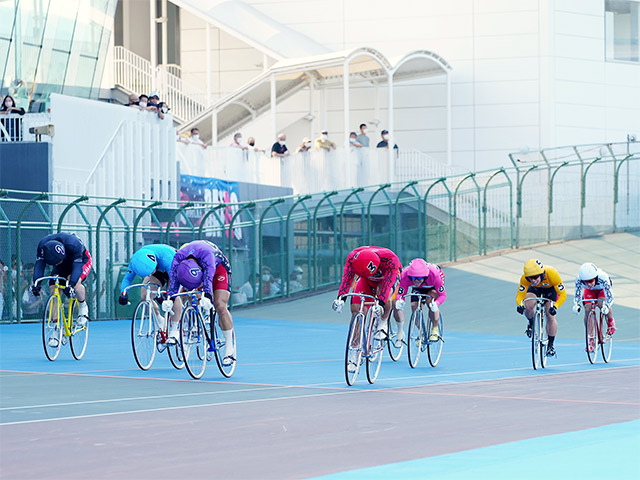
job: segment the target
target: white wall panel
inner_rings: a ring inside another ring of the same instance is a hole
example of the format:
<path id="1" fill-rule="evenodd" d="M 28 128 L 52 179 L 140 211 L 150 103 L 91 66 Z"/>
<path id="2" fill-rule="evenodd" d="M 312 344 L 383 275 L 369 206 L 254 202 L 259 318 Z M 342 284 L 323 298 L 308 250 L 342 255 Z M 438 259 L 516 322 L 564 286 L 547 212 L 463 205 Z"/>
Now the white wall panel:
<path id="1" fill-rule="evenodd" d="M 556 97 L 562 99 L 563 103 L 580 105 L 588 102 L 591 105 L 605 107 L 607 102 L 605 95 L 605 86 L 600 83 L 576 82 L 560 80 L 556 82 Z"/>
<path id="2" fill-rule="evenodd" d="M 475 140 L 476 148 L 480 150 L 488 150 L 495 149 L 497 144 L 509 151 L 518 151 L 525 147 L 532 148 L 538 145 L 538 140 L 539 130 L 536 125 L 531 126 L 512 126 L 493 128 L 475 128 Z"/>
<path id="3" fill-rule="evenodd" d="M 475 74 L 474 78 L 476 82 L 489 82 L 510 80 L 525 80 L 538 79 L 539 71 L 538 58 L 510 58 L 506 59 L 479 60 L 475 62 Z"/>
<path id="4" fill-rule="evenodd" d="M 568 104 L 562 103 L 556 103 L 556 124 L 559 126 L 566 126 L 581 127 L 595 129 L 605 129 L 605 108 L 597 106 Z"/>
<path id="5" fill-rule="evenodd" d="M 478 105 L 489 104 L 529 103 L 539 101 L 539 83 L 534 80 L 519 80 L 521 81 L 483 82 L 479 82 L 474 85 L 476 102 Z"/>
<path id="6" fill-rule="evenodd" d="M 602 39 L 562 35 L 556 35 L 555 48 L 555 53 L 557 57 L 562 58 L 562 57 L 569 58 L 582 59 L 594 61 L 602 61 L 605 55 L 604 48 L 604 43 Z"/>
<path id="7" fill-rule="evenodd" d="M 556 11 L 578 12 L 586 15 L 603 16 L 604 10 L 603 0 L 554 0 Z"/>
<path id="8" fill-rule="evenodd" d="M 581 13 L 572 13 L 557 11 L 555 15 L 555 32 L 559 34 L 579 36 L 593 38 L 604 39 L 603 19 L 601 16 L 585 15 Z"/>
<path id="9" fill-rule="evenodd" d="M 527 126 L 537 126 L 539 121 L 538 117 L 539 113 L 537 103 L 529 103 L 527 104 L 484 105 L 477 105 L 475 108 L 475 124 L 476 128 L 489 127 Z"/>
<path id="10" fill-rule="evenodd" d="M 530 11 L 510 12 L 502 13 L 476 14 L 473 26 L 475 36 L 511 35 L 528 34 L 537 34 L 538 30 L 538 12 L 536 8 Z"/>
<path id="11" fill-rule="evenodd" d="M 475 39 L 474 46 L 475 58 L 480 59 L 492 59 L 510 57 L 537 57 L 539 52 L 538 37 L 537 32 L 532 34 L 501 36 L 489 36 L 479 37 Z"/>
<path id="12" fill-rule="evenodd" d="M 559 80 L 563 80 L 579 82 L 587 82 L 604 83 L 604 62 L 591 61 L 566 58 L 557 58 L 555 62 L 556 78 Z"/>

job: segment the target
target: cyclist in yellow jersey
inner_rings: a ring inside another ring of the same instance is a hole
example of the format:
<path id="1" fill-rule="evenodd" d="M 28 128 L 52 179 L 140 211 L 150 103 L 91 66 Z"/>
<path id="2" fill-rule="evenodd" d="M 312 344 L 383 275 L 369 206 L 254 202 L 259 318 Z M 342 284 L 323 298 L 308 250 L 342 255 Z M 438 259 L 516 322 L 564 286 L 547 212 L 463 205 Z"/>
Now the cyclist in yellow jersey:
<path id="1" fill-rule="evenodd" d="M 547 356 L 555 356 L 554 342 L 557 331 L 557 322 L 555 318 L 558 308 L 565 302 L 567 295 L 561 278 L 556 268 L 545 266 L 537 259 L 530 259 L 525 263 L 516 298 L 517 312 L 524 315 L 528 319 L 527 336 L 531 336 L 533 327 L 532 323 L 535 312 L 535 302 L 531 301 L 525 302 L 527 298 L 543 297 L 552 301 L 545 304 L 547 319 L 547 330 L 549 342 L 547 348 Z"/>

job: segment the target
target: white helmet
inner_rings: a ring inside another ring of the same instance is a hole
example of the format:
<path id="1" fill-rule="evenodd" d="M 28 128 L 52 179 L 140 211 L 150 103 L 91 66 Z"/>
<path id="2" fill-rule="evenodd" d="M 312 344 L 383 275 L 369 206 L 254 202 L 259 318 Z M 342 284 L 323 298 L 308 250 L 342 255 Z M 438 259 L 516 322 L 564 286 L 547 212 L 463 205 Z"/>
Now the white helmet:
<path id="1" fill-rule="evenodd" d="M 582 281 L 588 281 L 598 277 L 598 270 L 596 266 L 592 263 L 583 263 L 579 268 L 578 275 L 578 279 Z"/>

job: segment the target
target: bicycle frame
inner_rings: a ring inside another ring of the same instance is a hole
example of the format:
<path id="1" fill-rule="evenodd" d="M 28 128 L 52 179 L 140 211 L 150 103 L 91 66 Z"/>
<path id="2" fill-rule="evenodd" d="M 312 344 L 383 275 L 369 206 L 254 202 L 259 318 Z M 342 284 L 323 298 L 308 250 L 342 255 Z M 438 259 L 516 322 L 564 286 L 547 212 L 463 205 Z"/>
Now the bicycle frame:
<path id="1" fill-rule="evenodd" d="M 539 367 L 546 368 L 546 346 L 548 345 L 547 318 L 545 304 L 553 301 L 544 297 L 530 297 L 524 299 L 524 302 L 536 301 L 533 320 L 531 320 L 533 327 L 531 338 L 532 348 L 532 360 L 534 371 Z"/>
<path id="2" fill-rule="evenodd" d="M 583 299 L 583 303 L 591 305 L 591 309 L 586 315 L 585 326 L 586 351 L 590 364 L 596 363 L 598 346 L 600 346 L 604 362 L 608 363 L 611 357 L 612 345 L 612 336 L 607 333 L 604 323 L 607 316 L 603 314 L 599 302 L 605 300 L 600 298 L 594 299 Z M 594 342 L 590 346 L 590 340 Z"/>
<path id="3" fill-rule="evenodd" d="M 148 306 L 156 329 L 160 332 L 162 339 L 161 343 L 164 345 L 167 339 L 169 323 L 169 312 L 164 313 L 164 315 L 159 315 L 154 305 L 154 300 L 150 294 L 161 295 L 167 291 L 162 291 L 160 285 L 149 283 L 141 283 L 132 285 L 125 288 L 124 293 L 128 293 L 131 289 L 139 287 L 146 289 L 147 293 L 146 297 L 144 301 Z M 159 316 L 165 318 L 165 325 L 164 330 L 160 328 Z M 145 333 L 140 330 L 138 333 L 142 335 Z"/>
<path id="4" fill-rule="evenodd" d="M 62 318 L 62 323 L 64 330 L 64 336 L 69 337 L 73 335 L 71 328 L 73 324 L 72 311 L 73 313 L 73 303 L 77 301 L 74 297 L 69 299 L 68 315 L 64 307 L 64 303 L 60 291 L 68 284 L 68 280 L 64 277 L 56 276 L 46 276 L 40 278 L 34 282 L 36 286 L 41 282 L 45 280 L 55 280 L 52 296 L 56 297 L 57 301 L 57 310 L 56 314 L 57 322 L 56 328 L 59 328 L 60 324 L 60 318 Z M 60 281 L 64 281 L 64 287 L 60 284 Z M 50 312 L 51 315 L 54 312 Z"/>
<path id="5" fill-rule="evenodd" d="M 417 309 L 419 309 L 422 313 L 421 317 L 422 327 L 422 352 L 426 349 L 427 345 L 435 343 L 441 340 L 444 342 L 444 339 L 439 335 L 437 340 L 433 341 L 429 340 L 430 334 L 427 330 L 424 320 L 424 307 L 427 303 L 428 298 L 435 302 L 436 299 L 429 294 L 415 293 L 409 293 L 410 296 L 415 297 L 419 297 Z M 431 311 L 430 308 L 428 314 L 430 315 Z M 440 320 L 438 317 L 438 321 Z"/>
<path id="6" fill-rule="evenodd" d="M 361 314 L 364 321 L 367 312 L 364 307 L 370 308 L 377 301 L 376 297 L 361 293 L 349 293 L 342 296 L 343 298 L 350 297 L 358 297 L 361 299 L 359 309 L 355 314 Z M 364 354 L 365 358 L 370 358 L 385 348 L 382 347 L 369 351 L 369 337 L 367 334 L 365 326 L 365 322 L 362 320 L 360 331 L 361 337 L 364 344 Z M 376 314 L 375 319 L 378 323 L 382 321 L 382 317 L 377 315 Z M 370 301 L 365 301 L 365 299 Z"/>

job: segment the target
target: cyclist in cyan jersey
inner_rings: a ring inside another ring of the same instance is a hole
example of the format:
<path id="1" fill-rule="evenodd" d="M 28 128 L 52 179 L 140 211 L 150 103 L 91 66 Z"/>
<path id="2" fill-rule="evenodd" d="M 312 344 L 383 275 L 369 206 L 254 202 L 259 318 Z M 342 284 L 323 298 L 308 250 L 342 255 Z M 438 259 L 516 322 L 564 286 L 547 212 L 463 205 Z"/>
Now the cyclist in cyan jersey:
<path id="1" fill-rule="evenodd" d="M 131 285 L 136 275 L 143 277 L 143 283 L 148 283 L 159 286 L 161 288 L 168 287 L 169 283 L 169 273 L 176 249 L 168 245 L 160 244 L 152 244 L 141 248 L 133 254 L 130 261 L 125 275 L 121 283 L 119 302 L 122 305 L 128 305 L 128 295 L 124 290 Z M 178 326 L 182 304 L 180 297 L 177 297 L 172 310 L 170 330 L 167 342 L 171 344 L 175 343 L 179 340 L 178 335 Z M 165 329 L 164 320 L 164 316 L 158 315 L 161 329 Z M 141 295 L 142 300 L 146 299 L 147 290 L 142 288 Z M 162 297 L 160 296 L 155 299 L 161 302 Z M 152 299 L 157 294 L 151 293 Z M 154 305 L 157 314 L 159 309 Z"/>
<path id="2" fill-rule="evenodd" d="M 579 268 L 578 274 L 575 283 L 575 291 L 573 311 L 578 316 L 581 310 L 581 301 L 583 301 L 585 311 L 584 320 L 586 325 L 587 318 L 592 308 L 592 304 L 585 300 L 592 299 L 597 299 L 602 312 L 607 318 L 608 327 L 607 332 L 608 335 L 613 335 L 616 330 L 615 322 L 613 317 L 612 306 L 614 299 L 612 288 L 612 281 L 606 272 L 597 268 L 593 263 L 584 263 Z M 596 344 L 591 338 L 589 347 L 592 352 Z"/>
<path id="3" fill-rule="evenodd" d="M 357 274 L 359 278 L 353 290 L 354 293 L 362 293 L 374 296 L 378 299 L 373 312 L 381 315 L 383 325 L 379 325 L 379 329 L 385 336 L 388 331 L 387 322 L 393 302 L 397 293 L 402 266 L 397 256 L 390 249 L 372 246 L 363 246 L 355 249 L 348 255 L 345 265 L 342 279 L 337 298 L 333 303 L 332 307 L 336 312 L 340 312 L 345 302 L 341 297 L 348 293 Z M 359 309 L 360 297 L 352 297 L 351 312 L 356 313 Z"/>
<path id="4" fill-rule="evenodd" d="M 85 325 L 88 319 L 88 307 L 86 303 L 86 293 L 83 281 L 88 275 L 91 270 L 92 262 L 91 256 L 81 240 L 76 235 L 65 233 L 58 233 L 43 237 L 37 247 L 37 254 L 33 276 L 33 283 L 30 289 L 34 296 L 40 296 L 40 285 L 36 286 L 35 282 L 44 275 L 46 265 L 53 265 L 51 275 L 56 275 L 67 278 L 68 282 L 63 291 L 67 297 L 75 297 L 78 302 L 78 313 L 77 324 L 81 326 Z M 58 344 L 58 337 L 57 332 L 53 331 L 48 343 L 54 349 Z M 52 295 L 54 280 L 49 280 L 50 291 Z"/>
<path id="5" fill-rule="evenodd" d="M 396 304 L 396 309 L 401 319 L 399 326 L 397 341 L 401 341 L 404 337 L 404 330 L 399 329 L 403 326 L 404 317 L 405 297 L 408 293 L 411 286 L 413 293 L 426 294 L 432 297 L 427 299 L 427 303 L 432 324 L 429 341 L 438 341 L 438 336 L 439 308 L 445 300 L 447 296 L 444 281 L 444 273 L 439 265 L 427 263 L 424 259 L 416 258 L 402 271 Z M 411 295 L 411 304 L 412 312 L 417 308 L 420 297 Z"/>
<path id="6" fill-rule="evenodd" d="M 564 302 L 567 296 L 562 280 L 557 270 L 550 266 L 544 266 L 538 259 L 530 259 L 525 263 L 516 298 L 517 312 L 524 315 L 528 319 L 527 336 L 531 337 L 535 312 L 536 303 L 532 301 L 523 302 L 525 299 L 539 297 L 548 298 L 551 302 L 545 302 L 545 309 L 548 321 L 547 325 L 548 341 L 546 356 L 555 356 L 554 342 L 557 331 L 557 322 L 555 317 L 558 309 Z"/>
<path id="7" fill-rule="evenodd" d="M 177 293 L 181 284 L 187 290 L 202 288 L 204 294 L 200 301 L 200 306 L 208 312 L 214 305 L 218 316 L 221 329 L 225 339 L 224 365 L 231 365 L 236 359 L 236 353 L 234 349 L 234 340 L 233 319 L 228 309 L 231 287 L 231 268 L 228 259 L 216 245 L 208 241 L 198 240 L 187 244 L 177 251 L 173 259 L 170 272 L 170 284 L 167 294 L 170 296 Z M 173 308 L 174 303 L 171 299 L 163 301 L 162 308 L 166 312 Z"/>

